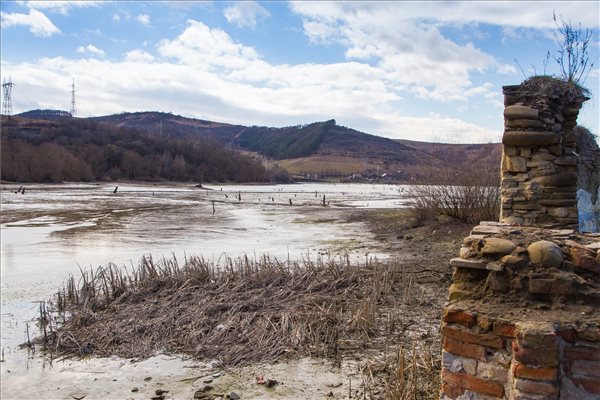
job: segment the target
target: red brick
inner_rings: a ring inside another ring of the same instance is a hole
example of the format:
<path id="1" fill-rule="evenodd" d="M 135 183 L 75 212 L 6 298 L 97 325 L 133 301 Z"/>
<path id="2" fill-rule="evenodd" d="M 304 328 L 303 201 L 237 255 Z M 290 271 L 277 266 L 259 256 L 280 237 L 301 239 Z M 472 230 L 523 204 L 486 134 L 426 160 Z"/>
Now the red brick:
<path id="1" fill-rule="evenodd" d="M 529 394 L 536 394 L 548 396 L 554 396 L 558 395 L 558 388 L 557 384 L 550 383 L 524 379 L 515 379 L 515 385 L 516 389 Z"/>
<path id="2" fill-rule="evenodd" d="M 451 383 L 443 381 L 442 384 L 442 394 L 443 394 L 453 399 L 454 399 L 464 394 L 465 390 L 465 389 Z"/>
<path id="3" fill-rule="evenodd" d="M 485 347 L 474 344 L 460 342 L 449 338 L 444 338 L 444 350 L 450 353 L 462 356 L 479 360 L 485 360 Z"/>
<path id="4" fill-rule="evenodd" d="M 515 362 L 512 367 L 513 375 L 520 378 L 524 378 L 533 380 L 548 381 L 555 381 L 557 378 L 557 368 L 537 368 L 529 367 L 521 363 Z"/>
<path id="5" fill-rule="evenodd" d="M 479 334 L 470 332 L 464 329 L 455 328 L 447 325 L 442 327 L 442 335 L 449 338 L 468 343 L 478 344 L 479 345 L 499 349 L 504 347 L 504 343 L 503 339 L 491 334 Z"/>
<path id="6" fill-rule="evenodd" d="M 600 380 L 592 378 L 571 378 L 571 380 L 575 386 L 582 388 L 590 393 L 595 394 L 600 394 Z"/>
<path id="7" fill-rule="evenodd" d="M 470 313 L 465 311 L 454 309 L 447 308 L 444 313 L 443 320 L 445 322 L 452 323 L 456 323 L 462 325 L 466 327 L 472 327 L 476 323 L 477 317 L 477 313 Z"/>
<path id="8" fill-rule="evenodd" d="M 479 394 L 483 394 L 492 396 L 501 397 L 504 395 L 504 387 L 500 384 L 496 382 L 479 378 L 468 374 L 460 373 L 453 373 L 443 368 L 442 373 L 442 381 L 451 384 L 455 385 L 461 388 L 475 392 Z"/>
<path id="9" fill-rule="evenodd" d="M 600 361 L 576 360 L 567 363 L 568 368 L 567 369 L 570 374 L 571 375 L 600 378 Z"/>
<path id="10" fill-rule="evenodd" d="M 575 342 L 575 341 L 577 337 L 577 331 L 572 327 L 564 327 L 566 328 L 561 328 L 557 330 L 556 335 L 560 337 L 565 341 L 571 343 Z"/>
<path id="11" fill-rule="evenodd" d="M 554 367 L 558 366 L 558 350 L 556 347 L 548 348 L 537 348 L 539 349 L 522 347 L 514 341 L 512 345 L 515 360 L 523 364 L 542 367 Z"/>
<path id="12" fill-rule="evenodd" d="M 514 324 L 508 322 L 496 321 L 493 326 L 493 333 L 500 336 L 509 337 L 513 338 L 516 337 L 516 328 Z"/>
<path id="13" fill-rule="evenodd" d="M 571 360 L 581 360 L 600 361 L 600 350 L 588 347 L 571 346 L 567 346 L 564 350 L 564 357 Z"/>

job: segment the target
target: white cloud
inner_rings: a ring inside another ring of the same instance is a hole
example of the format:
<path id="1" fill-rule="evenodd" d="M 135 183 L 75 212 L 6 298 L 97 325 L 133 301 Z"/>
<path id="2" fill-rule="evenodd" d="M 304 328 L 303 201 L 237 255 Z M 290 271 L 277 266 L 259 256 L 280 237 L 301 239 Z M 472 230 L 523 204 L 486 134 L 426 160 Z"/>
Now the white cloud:
<path id="1" fill-rule="evenodd" d="M 136 17 L 137 21 L 144 25 L 150 25 L 150 16 L 146 14 L 141 14 Z"/>
<path id="2" fill-rule="evenodd" d="M 135 62 L 148 63 L 154 61 L 154 56 L 147 52 L 139 49 L 136 49 L 125 53 L 125 60 L 129 62 Z"/>
<path id="3" fill-rule="evenodd" d="M 112 18 L 114 20 L 112 21 L 118 22 L 122 19 L 121 18 L 119 14 L 114 14 Z"/>
<path id="4" fill-rule="evenodd" d="M 37 36 L 44 37 L 49 37 L 56 33 L 60 33 L 60 31 L 52 22 L 52 21 L 41 12 L 34 9 L 30 9 L 29 14 L 15 13 L 0 13 L 1 22 L 2 28 L 6 28 L 14 26 L 24 26 L 29 28 L 30 32 Z"/>
<path id="5" fill-rule="evenodd" d="M 225 8 L 222 12 L 229 23 L 233 23 L 242 28 L 248 28 L 255 29 L 258 21 L 269 18 L 272 15 L 266 9 L 256 2 L 252 1 L 241 1 L 230 7 Z"/>
<path id="6" fill-rule="evenodd" d="M 77 52 L 80 53 L 93 55 L 103 57 L 105 56 L 105 52 L 102 50 L 91 44 L 86 45 L 88 46 L 81 46 L 76 49 Z"/>
<path id="7" fill-rule="evenodd" d="M 68 15 L 69 11 L 73 8 L 79 8 L 96 7 L 103 3 L 103 1 L 49 1 L 45 0 L 43 1 L 27 1 L 26 4 L 30 9 L 42 10 L 46 10 L 50 12 L 57 13 L 64 15 Z"/>

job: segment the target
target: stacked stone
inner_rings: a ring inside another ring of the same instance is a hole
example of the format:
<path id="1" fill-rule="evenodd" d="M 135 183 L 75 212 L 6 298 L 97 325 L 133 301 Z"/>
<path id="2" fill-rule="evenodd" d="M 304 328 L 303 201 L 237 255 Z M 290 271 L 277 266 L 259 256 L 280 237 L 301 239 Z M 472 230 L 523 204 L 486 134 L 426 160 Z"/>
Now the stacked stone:
<path id="1" fill-rule="evenodd" d="M 459 256 L 449 262 L 455 268 L 449 295 L 450 301 L 444 311 L 442 326 L 443 346 L 442 399 L 545 399 L 600 398 L 600 313 L 582 316 L 582 310 L 598 310 L 600 306 L 600 234 L 582 234 L 570 229 L 549 230 L 531 227 L 525 228 L 497 222 L 481 222 L 464 241 Z M 552 312 L 551 307 L 568 310 L 559 318 Z M 506 316 L 517 307 L 522 310 L 514 317 Z"/>
<path id="2" fill-rule="evenodd" d="M 584 97 L 565 103 L 561 96 L 535 96 L 520 85 L 503 87 L 505 102 L 505 131 L 503 137 L 501 220 L 532 226 L 561 226 L 576 227 L 578 222 L 576 194 L 577 188 L 577 173 L 576 138 L 573 132 Z"/>

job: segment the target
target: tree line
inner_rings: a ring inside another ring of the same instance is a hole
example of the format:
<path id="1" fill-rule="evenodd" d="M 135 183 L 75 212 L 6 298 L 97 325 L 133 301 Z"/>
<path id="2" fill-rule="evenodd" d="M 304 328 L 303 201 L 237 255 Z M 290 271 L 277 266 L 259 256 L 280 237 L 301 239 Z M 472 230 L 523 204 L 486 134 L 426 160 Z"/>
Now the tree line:
<path id="1" fill-rule="evenodd" d="M 242 182 L 267 181 L 281 175 L 281 171 L 267 171 L 258 160 L 230 149 L 217 139 L 192 135 L 183 136 L 161 135 L 122 128 L 83 119 L 37 120 L 2 117 L 1 179 L 8 181 L 34 182 L 86 181 L 101 180 L 163 180 L 221 182 L 229 181 Z"/>

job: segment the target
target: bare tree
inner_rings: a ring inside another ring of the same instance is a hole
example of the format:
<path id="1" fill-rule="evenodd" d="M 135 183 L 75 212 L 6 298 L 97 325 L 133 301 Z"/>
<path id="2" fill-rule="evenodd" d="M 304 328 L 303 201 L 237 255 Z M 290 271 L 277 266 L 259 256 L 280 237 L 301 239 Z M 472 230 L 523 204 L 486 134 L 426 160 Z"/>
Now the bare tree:
<path id="1" fill-rule="evenodd" d="M 592 38 L 592 31 L 588 29 L 583 30 L 580 22 L 576 27 L 570 21 L 566 22 L 561 16 L 557 17 L 553 11 L 553 18 L 557 28 L 554 34 L 558 47 L 556 54 L 553 57 L 560 67 L 562 77 L 565 81 L 583 85 L 596 60 L 590 62 L 589 45 Z"/>

